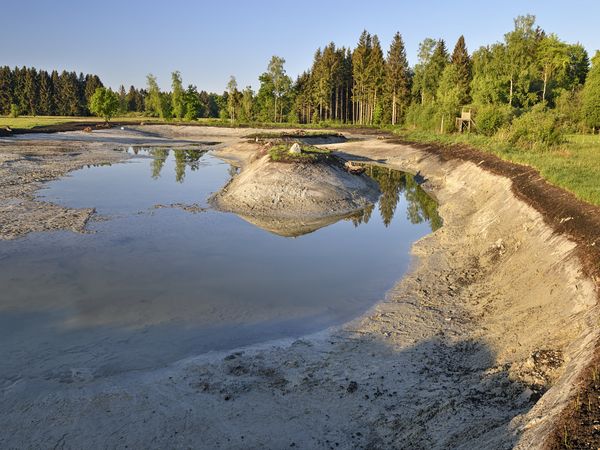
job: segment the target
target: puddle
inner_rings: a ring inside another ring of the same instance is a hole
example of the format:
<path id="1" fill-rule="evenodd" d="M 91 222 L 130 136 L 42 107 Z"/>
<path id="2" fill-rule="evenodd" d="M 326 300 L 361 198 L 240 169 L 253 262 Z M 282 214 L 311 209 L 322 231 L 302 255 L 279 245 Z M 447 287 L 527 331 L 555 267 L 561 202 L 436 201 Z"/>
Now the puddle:
<path id="1" fill-rule="evenodd" d="M 18 240 L 0 242 L 0 369 L 3 379 L 36 378 L 69 383 L 131 370 L 162 366 L 188 356 L 286 337 L 299 336 L 350 320 L 371 307 L 402 275 L 409 265 L 411 243 L 441 225 L 434 202 L 418 186 L 412 176 L 385 168 L 369 167 L 366 172 L 378 181 L 383 192 L 378 205 L 298 238 L 286 238 L 265 231 L 232 214 L 211 210 L 206 199 L 223 186 L 236 170 L 201 147 L 184 150 L 158 148 L 129 150 L 135 156 L 124 163 L 84 168 L 47 184 L 37 195 L 42 199 L 71 207 L 96 208 L 99 220 L 89 222 L 89 233 L 55 232 L 35 233 Z"/>

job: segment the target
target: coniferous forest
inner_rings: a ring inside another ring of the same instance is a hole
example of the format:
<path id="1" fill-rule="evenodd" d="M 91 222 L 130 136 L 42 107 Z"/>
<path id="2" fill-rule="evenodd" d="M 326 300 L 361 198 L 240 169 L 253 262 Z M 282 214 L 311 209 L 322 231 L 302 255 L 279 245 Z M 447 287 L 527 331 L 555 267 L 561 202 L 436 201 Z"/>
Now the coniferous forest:
<path id="1" fill-rule="evenodd" d="M 161 92 L 155 77 L 149 74 L 144 88 L 121 86 L 116 93 L 119 100 L 118 114 L 137 113 L 166 119 L 191 120 L 202 118 L 217 118 L 241 123 L 352 124 L 362 126 L 400 125 L 430 131 L 455 132 L 455 119 L 464 106 L 473 109 L 475 132 L 490 136 L 502 130 L 516 143 L 527 138 L 527 127 L 535 122 L 538 132 L 535 138 L 538 145 L 551 145 L 559 139 L 560 131 L 594 131 L 600 127 L 600 54 L 591 59 L 581 44 L 566 42 L 536 25 L 534 16 L 528 15 L 515 18 L 513 29 L 505 34 L 503 40 L 480 48 L 471 53 L 462 35 L 453 46 L 441 39 L 427 38 L 420 43 L 417 62 L 412 68 L 408 62 L 402 35 L 396 32 L 388 49 L 383 49 L 377 35 L 363 30 L 354 48 L 337 47 L 333 42 L 315 51 L 312 66 L 293 80 L 285 71 L 285 58 L 273 56 L 260 76 L 258 93 L 249 86 L 240 90 L 233 75 L 228 82 L 226 91 L 221 94 L 200 91 L 193 85 L 184 86 L 180 72 L 173 72 L 170 92 Z M 82 116 L 90 114 L 89 101 L 96 89 L 103 86 L 98 75 L 39 70 L 25 67 L 12 69 L 7 66 L 0 68 L 0 114 L 53 115 Z"/>

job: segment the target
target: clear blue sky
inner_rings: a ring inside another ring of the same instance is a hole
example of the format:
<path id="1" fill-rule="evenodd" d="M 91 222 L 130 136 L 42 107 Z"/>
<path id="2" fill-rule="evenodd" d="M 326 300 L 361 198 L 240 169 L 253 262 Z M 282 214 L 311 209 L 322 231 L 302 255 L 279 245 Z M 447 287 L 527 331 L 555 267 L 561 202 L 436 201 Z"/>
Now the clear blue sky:
<path id="1" fill-rule="evenodd" d="M 0 46 L 0 65 L 25 65 L 48 69 L 66 69 L 98 74 L 105 83 L 115 88 L 122 84 L 144 86 L 146 73 L 155 73 L 162 88 L 169 88 L 171 70 L 181 70 L 184 84 L 194 83 L 201 89 L 220 92 L 224 89 L 230 75 L 235 75 L 239 86 L 258 86 L 257 76 L 264 71 L 271 54 L 285 57 L 287 73 L 294 77 L 310 66 L 314 51 L 333 40 L 338 46 L 354 46 L 363 28 L 379 36 L 386 51 L 394 32 L 400 31 L 404 37 L 411 66 L 415 63 L 418 44 L 424 37 L 444 38 L 451 50 L 460 34 L 464 34 L 470 52 L 482 45 L 499 41 L 513 26 L 513 18 L 520 14 L 535 13 L 539 25 L 548 32 L 556 32 L 565 42 L 581 42 L 591 55 L 600 47 L 600 1 L 508 0 L 495 2 L 469 1 L 344 1 L 236 1 L 145 1 L 131 0 L 88 2 L 68 0 L 20 0 L 4 2 L 1 7 Z"/>

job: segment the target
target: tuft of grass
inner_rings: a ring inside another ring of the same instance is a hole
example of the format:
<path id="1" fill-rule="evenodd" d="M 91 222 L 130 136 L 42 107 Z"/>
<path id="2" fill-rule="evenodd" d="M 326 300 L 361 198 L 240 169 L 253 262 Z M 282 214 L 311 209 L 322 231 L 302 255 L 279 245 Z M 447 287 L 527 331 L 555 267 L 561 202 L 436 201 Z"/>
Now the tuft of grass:
<path id="1" fill-rule="evenodd" d="M 293 143 L 282 143 L 270 147 L 268 151 L 271 161 L 289 163 L 315 163 L 328 160 L 331 156 L 331 150 L 323 149 L 310 145 L 301 145 L 302 152 L 299 154 L 292 154 L 288 152 Z"/>

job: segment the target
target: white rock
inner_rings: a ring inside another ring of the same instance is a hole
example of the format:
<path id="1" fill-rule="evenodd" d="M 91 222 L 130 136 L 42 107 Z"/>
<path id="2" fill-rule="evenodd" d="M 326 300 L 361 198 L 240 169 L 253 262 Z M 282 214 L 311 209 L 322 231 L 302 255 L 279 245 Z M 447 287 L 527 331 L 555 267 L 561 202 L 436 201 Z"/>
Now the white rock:
<path id="1" fill-rule="evenodd" d="M 298 143 L 294 143 L 289 150 L 289 153 L 294 154 L 300 154 L 301 152 L 301 148 L 299 144 Z"/>

